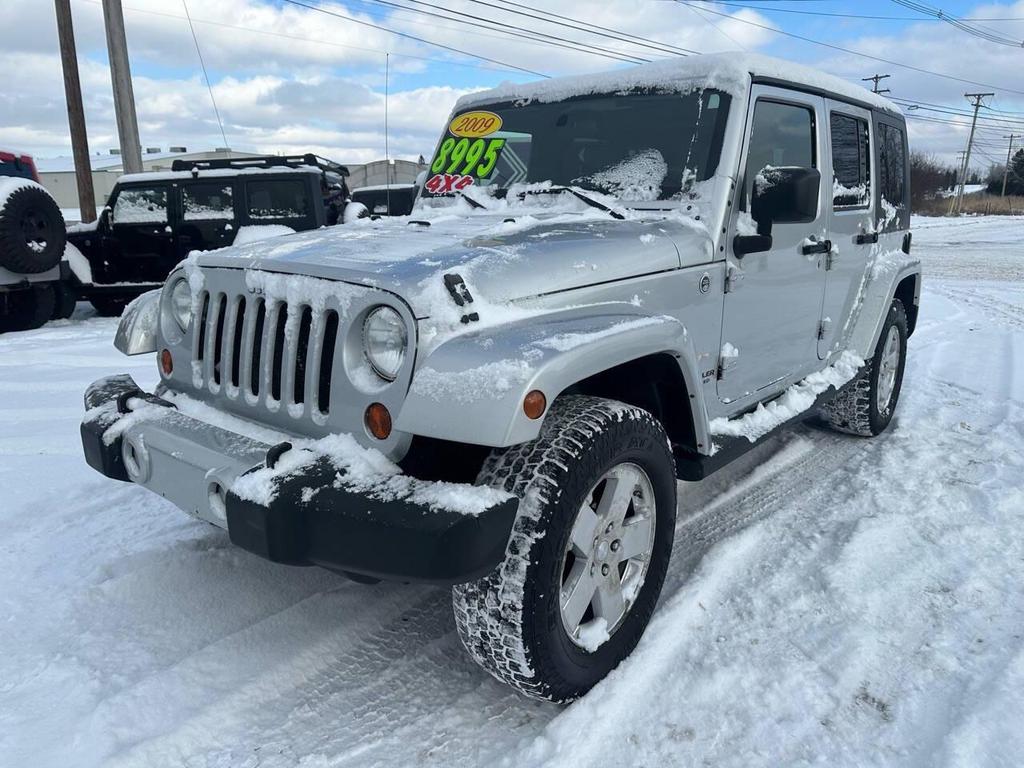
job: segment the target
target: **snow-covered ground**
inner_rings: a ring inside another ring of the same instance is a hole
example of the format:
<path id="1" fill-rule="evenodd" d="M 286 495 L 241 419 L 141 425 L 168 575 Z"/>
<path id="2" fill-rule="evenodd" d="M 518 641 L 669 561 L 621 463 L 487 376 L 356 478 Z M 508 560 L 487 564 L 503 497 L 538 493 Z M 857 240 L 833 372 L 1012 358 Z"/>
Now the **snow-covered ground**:
<path id="1" fill-rule="evenodd" d="M 702 484 L 683 487 L 676 548 L 660 609 L 636 653 L 586 698 L 566 708 L 525 700 L 480 671 L 458 645 L 446 589 L 396 585 L 360 586 L 321 570 L 275 566 L 231 547 L 221 531 L 194 521 L 146 491 L 106 480 L 84 466 L 78 436 L 82 390 L 99 375 L 129 370 L 146 387 L 156 382 L 153 360 L 123 358 L 110 346 L 115 322 L 94 317 L 82 304 L 73 319 L 0 340 L 0 766 L 455 766 L 791 766 L 1020 766 L 1024 761 L 1024 288 L 1024 218 L 915 220 L 914 244 L 927 269 L 923 306 L 894 428 L 872 442 L 803 426 L 761 448 Z"/>

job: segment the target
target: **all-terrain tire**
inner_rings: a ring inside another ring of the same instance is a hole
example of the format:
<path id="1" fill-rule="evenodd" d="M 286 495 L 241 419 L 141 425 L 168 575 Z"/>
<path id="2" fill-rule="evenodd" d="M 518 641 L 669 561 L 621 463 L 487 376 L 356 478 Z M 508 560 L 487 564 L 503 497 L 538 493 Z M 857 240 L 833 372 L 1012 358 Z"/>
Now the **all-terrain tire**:
<path id="1" fill-rule="evenodd" d="M 875 351 L 857 376 L 841 388 L 834 399 L 822 407 L 821 414 L 831 427 L 839 431 L 865 437 L 877 436 L 887 428 L 893 416 L 899 398 L 905 367 L 908 332 L 908 325 L 905 309 L 900 299 L 894 299 L 886 316 Z M 894 382 L 887 406 L 879 409 L 878 398 L 879 379 L 883 368 L 882 361 L 887 341 L 894 327 L 899 340 L 899 358 Z"/>
<path id="2" fill-rule="evenodd" d="M 7 293 L 5 306 L 0 308 L 0 332 L 32 330 L 41 327 L 52 318 L 56 302 L 56 297 L 52 284 L 42 283 L 23 290 Z"/>
<path id="3" fill-rule="evenodd" d="M 0 266 L 19 274 L 38 274 L 57 266 L 63 254 L 66 242 L 65 224 L 59 208 L 54 200 L 43 188 L 33 184 L 19 187 L 9 194 L 0 209 Z"/>
<path id="4" fill-rule="evenodd" d="M 535 441 L 492 452 L 480 472 L 477 482 L 505 489 L 522 499 L 502 564 L 484 578 L 453 587 L 453 606 L 459 635 L 471 656 L 490 674 L 531 697 L 559 702 L 570 701 L 586 693 L 634 649 L 651 617 L 664 580 L 671 553 L 676 511 L 676 481 L 673 454 L 663 426 L 648 411 L 615 401 L 585 396 L 566 396 L 554 402 Z M 592 652 L 572 642 L 561 620 L 559 597 L 565 547 L 579 508 L 605 472 L 626 461 L 640 466 L 650 479 L 656 505 L 654 542 L 643 583 L 616 631 Z"/>

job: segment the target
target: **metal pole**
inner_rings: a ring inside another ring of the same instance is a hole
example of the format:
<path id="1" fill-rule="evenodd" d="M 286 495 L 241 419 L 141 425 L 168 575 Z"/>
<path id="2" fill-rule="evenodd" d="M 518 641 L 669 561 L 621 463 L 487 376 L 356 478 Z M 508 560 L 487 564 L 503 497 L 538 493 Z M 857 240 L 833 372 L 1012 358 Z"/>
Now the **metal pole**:
<path id="1" fill-rule="evenodd" d="M 70 4 L 70 0 L 55 0 L 56 15 L 69 123 L 77 185 L 80 215 L 81 221 L 87 223 L 96 219 L 95 200 L 85 121 Z"/>
<path id="2" fill-rule="evenodd" d="M 126 173 L 137 173 L 142 171 L 141 147 L 137 121 L 121 0 L 103 0 L 103 9 L 107 44 L 113 89 L 115 110 L 123 168 Z"/>
<path id="3" fill-rule="evenodd" d="M 1008 138 L 1009 141 L 1006 164 L 1004 168 L 1004 175 L 1002 187 L 1001 197 L 1005 197 L 1006 193 L 1008 174 L 1010 165 L 1013 142 L 1015 135 L 1011 133 L 1009 136 L 1005 136 L 1002 138 Z"/>
<path id="4" fill-rule="evenodd" d="M 389 153 L 388 121 L 389 81 L 389 52 L 386 52 L 385 67 L 385 110 L 384 114 L 385 118 L 384 124 L 385 140 L 385 170 L 386 192 L 386 202 L 388 209 L 388 214 L 391 214 L 390 198 L 391 172 Z"/>
<path id="5" fill-rule="evenodd" d="M 982 103 L 983 98 L 987 96 L 993 96 L 995 93 L 968 93 L 965 97 L 974 99 L 974 110 L 964 163 L 964 169 L 961 179 L 958 194 L 956 200 L 956 213 L 959 213 L 962 207 L 962 201 L 969 165 L 978 112 Z"/>

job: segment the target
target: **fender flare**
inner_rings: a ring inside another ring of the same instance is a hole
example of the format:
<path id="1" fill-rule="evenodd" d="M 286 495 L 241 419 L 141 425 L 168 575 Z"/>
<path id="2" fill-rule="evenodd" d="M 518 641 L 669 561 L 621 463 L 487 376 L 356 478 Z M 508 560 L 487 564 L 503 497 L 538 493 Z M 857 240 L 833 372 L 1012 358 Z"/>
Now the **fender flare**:
<path id="1" fill-rule="evenodd" d="M 901 282 L 908 277 L 915 276 L 915 300 L 919 301 L 922 281 L 920 259 L 897 249 L 880 253 L 869 267 L 869 280 L 864 289 L 861 305 L 858 310 L 858 318 L 850 334 L 847 347 L 866 360 L 873 354 L 891 303 Z"/>
<path id="2" fill-rule="evenodd" d="M 536 389 L 544 393 L 549 406 L 565 390 L 580 381 L 614 367 L 653 354 L 668 353 L 677 360 L 688 391 L 697 441 L 708 445 L 708 420 L 694 350 L 685 327 L 674 317 L 645 315 L 629 305 L 614 304 L 603 307 L 578 307 L 460 334 L 435 347 L 417 366 L 405 401 L 395 420 L 395 428 L 411 434 L 457 442 L 502 448 L 536 439 L 544 419 L 530 420 L 522 410 L 524 395 Z"/>

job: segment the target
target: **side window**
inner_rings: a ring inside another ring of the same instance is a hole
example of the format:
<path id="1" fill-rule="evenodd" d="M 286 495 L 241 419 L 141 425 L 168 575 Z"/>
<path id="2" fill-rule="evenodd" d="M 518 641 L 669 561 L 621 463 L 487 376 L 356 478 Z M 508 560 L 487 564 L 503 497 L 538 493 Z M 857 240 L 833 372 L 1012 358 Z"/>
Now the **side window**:
<path id="1" fill-rule="evenodd" d="M 306 216 L 311 209 L 305 185 L 301 181 L 283 180 L 269 180 L 267 181 L 247 181 L 247 203 L 250 218 L 257 219 L 301 218 Z"/>
<path id="2" fill-rule="evenodd" d="M 126 188 L 119 191 L 112 213 L 112 223 L 132 224 L 137 223 L 164 223 L 168 222 L 167 197 L 167 187 L 155 187 L 153 188 Z"/>
<path id="3" fill-rule="evenodd" d="M 905 158 L 903 133 L 901 129 L 880 122 L 879 127 L 879 177 L 881 195 L 883 202 L 883 208 L 887 206 L 898 208 L 904 207 L 904 192 L 906 159 Z"/>
<path id="4" fill-rule="evenodd" d="M 184 186 L 182 195 L 184 215 L 184 220 L 230 220 L 234 218 L 232 188 L 230 184 L 219 183 L 193 184 Z"/>
<path id="5" fill-rule="evenodd" d="M 870 203 L 870 156 L 868 123 L 864 120 L 833 112 L 830 119 L 831 147 L 833 171 L 833 208 L 867 207 Z"/>
<path id="6" fill-rule="evenodd" d="M 815 166 L 814 137 L 814 112 L 807 107 L 759 99 L 755 107 L 745 173 L 745 197 L 749 199 L 755 177 L 767 166 L 780 167 L 788 166 L 809 168 Z"/>

